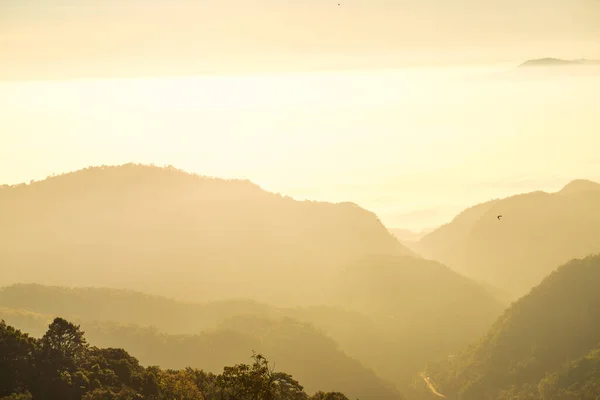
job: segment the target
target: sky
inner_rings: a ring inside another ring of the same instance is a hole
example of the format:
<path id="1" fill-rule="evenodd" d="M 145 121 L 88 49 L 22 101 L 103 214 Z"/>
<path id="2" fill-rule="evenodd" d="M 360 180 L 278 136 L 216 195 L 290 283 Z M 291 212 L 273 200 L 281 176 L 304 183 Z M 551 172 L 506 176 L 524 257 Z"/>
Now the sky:
<path id="1" fill-rule="evenodd" d="M 9 79 L 53 78 L 92 75 L 97 76 L 187 74 L 225 72 L 239 73 L 296 69 L 397 67 L 405 64 L 512 61 L 551 55 L 572 58 L 597 56 L 600 50 L 597 39 L 600 34 L 600 2 L 596 0 L 343 0 L 96 0 L 0 0 L 0 78 Z"/>
<path id="2" fill-rule="evenodd" d="M 267 0 L 197 1 L 118 1 L 0 0 L 0 183 L 13 184 L 94 165 L 138 162 L 171 165 L 204 175 L 250 179 L 266 189 L 295 197 L 332 201 L 353 201 L 377 213 L 388 226 L 420 230 L 448 222 L 457 212 L 477 202 L 532 190 L 557 190 L 573 178 L 600 179 L 597 94 L 600 90 L 599 76 L 558 77 L 541 74 L 532 79 L 510 75 L 521 61 L 537 57 L 600 58 L 600 2 L 591 0 L 515 2 L 350 0 L 338 2 L 310 0 L 299 2 Z"/>

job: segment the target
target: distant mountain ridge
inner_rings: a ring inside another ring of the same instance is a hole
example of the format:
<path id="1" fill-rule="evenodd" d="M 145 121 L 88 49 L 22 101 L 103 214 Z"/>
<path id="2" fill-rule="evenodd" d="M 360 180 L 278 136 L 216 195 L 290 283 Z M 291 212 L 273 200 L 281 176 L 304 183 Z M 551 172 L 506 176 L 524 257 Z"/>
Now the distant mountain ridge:
<path id="1" fill-rule="evenodd" d="M 321 291 L 320 284 L 357 258 L 371 254 L 414 254 L 389 233 L 374 214 L 352 203 L 332 203 L 301 201 L 267 192 L 249 181 L 229 181 L 192 175 L 176 169 L 129 164 L 115 167 L 94 167 L 28 184 L 0 187 L 0 246 L 1 284 L 28 282 L 73 286 L 98 286 L 133 289 L 145 292 L 196 300 L 239 298 L 288 302 L 305 301 L 309 292 L 313 297 Z"/>
<path id="2" fill-rule="evenodd" d="M 332 338 L 344 353 L 360 361 L 380 376 L 405 388 L 413 374 L 417 373 L 426 363 L 449 351 L 456 351 L 486 331 L 504 307 L 480 286 L 438 263 L 410 257 L 379 256 L 359 259 L 327 284 L 329 297 L 324 298 L 324 305 L 290 308 L 271 306 L 248 300 L 220 301 L 201 303 L 186 302 L 124 290 L 97 288 L 72 288 L 25 284 L 12 285 L 0 289 L 0 310 L 21 310 L 20 319 L 11 324 L 31 332 L 33 328 L 29 327 L 25 314 L 32 313 L 50 316 L 62 315 L 71 320 L 81 320 L 99 327 L 108 322 L 110 326 L 131 326 L 144 327 L 145 331 L 178 336 L 195 335 L 221 328 L 225 321 L 238 321 L 236 331 L 245 333 L 258 328 L 254 322 L 261 320 L 278 320 L 287 318 L 311 324 L 320 332 Z M 117 336 L 112 336 L 114 343 L 94 334 L 99 344 L 109 346 L 122 345 L 145 362 L 155 362 L 150 348 L 139 348 L 131 342 L 119 342 Z M 231 359 L 213 358 L 215 362 L 230 363 Z M 123 334 L 134 336 L 135 330 L 125 330 Z M 162 359 L 171 360 L 165 353 Z"/>
<path id="3" fill-rule="evenodd" d="M 556 267 L 574 258 L 580 258 L 600 252 L 600 183 L 584 180 L 574 180 L 557 193 L 549 193 L 538 191 L 490 201 L 470 208 L 461 213 L 451 222 L 424 237 L 413 247 L 425 257 L 437 260 L 449 266 L 458 272 L 477 280 L 486 282 L 512 294 L 516 298 L 528 292 L 530 288 L 536 285 Z M 502 213 L 503 219 L 496 219 Z"/>
<path id="4" fill-rule="evenodd" d="M 435 229 L 428 229 L 418 232 L 413 231 L 405 229 L 397 228 L 391 228 L 389 231 L 403 243 L 411 243 L 416 242 L 424 236 L 429 233 Z"/>
<path id="5" fill-rule="evenodd" d="M 543 67 L 566 66 L 600 66 L 600 60 L 591 60 L 585 59 L 569 60 L 553 58 L 542 58 L 540 59 L 535 59 L 529 60 L 518 66 L 521 67 Z"/>

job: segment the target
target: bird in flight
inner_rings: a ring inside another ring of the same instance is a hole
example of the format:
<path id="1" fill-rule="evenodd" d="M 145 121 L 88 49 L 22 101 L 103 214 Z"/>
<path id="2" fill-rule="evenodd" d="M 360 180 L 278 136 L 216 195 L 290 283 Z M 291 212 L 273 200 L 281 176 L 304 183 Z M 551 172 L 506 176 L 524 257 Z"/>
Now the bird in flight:
<path id="1" fill-rule="evenodd" d="M 499 220 L 500 220 L 504 217 L 502 215 L 498 215 L 497 218 Z"/>

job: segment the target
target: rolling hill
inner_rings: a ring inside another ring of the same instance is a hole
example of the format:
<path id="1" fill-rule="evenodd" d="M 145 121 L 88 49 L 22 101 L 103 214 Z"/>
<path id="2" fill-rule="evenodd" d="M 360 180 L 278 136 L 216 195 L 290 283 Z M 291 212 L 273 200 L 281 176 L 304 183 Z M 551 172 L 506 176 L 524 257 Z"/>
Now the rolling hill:
<path id="1" fill-rule="evenodd" d="M 524 297 L 507 309 L 485 336 L 459 356 L 430 366 L 427 371 L 442 393 L 451 399 L 469 400 L 494 399 L 597 399 L 600 377 L 598 345 L 600 340 L 600 255 L 572 261 L 560 267 Z"/>
<path id="2" fill-rule="evenodd" d="M 451 222 L 422 238 L 414 248 L 427 258 L 438 260 L 462 274 L 509 292 L 513 299 L 525 294 L 558 266 L 572 259 L 600 253 L 600 184 L 583 180 L 575 180 L 556 193 L 534 192 L 480 204 L 464 211 Z M 496 217 L 500 214 L 504 215 L 500 221 Z"/>
<path id="3" fill-rule="evenodd" d="M 316 298 L 324 281 L 338 273 L 348 263 L 368 254 L 413 254 L 391 235 L 374 214 L 351 203 L 336 204 L 295 200 L 265 191 L 248 181 L 229 181 L 192 175 L 175 169 L 128 164 L 123 166 L 90 168 L 32 183 L 0 187 L 0 284 L 31 282 L 53 285 L 110 287 L 131 289 L 185 299 L 200 300 L 245 298 L 282 303 L 302 303 Z"/>
<path id="4" fill-rule="evenodd" d="M 123 290 L 95 288 L 66 288 L 19 284 L 0 289 L 0 308 L 7 310 L 19 310 L 21 318 L 12 324 L 28 332 L 41 333 L 46 326 L 30 325 L 26 316 L 37 315 L 55 316 L 59 315 L 95 328 L 87 333 L 101 345 L 123 347 L 144 362 L 159 362 L 163 365 L 181 367 L 172 358 L 194 361 L 184 354 L 176 355 L 167 351 L 159 353 L 155 336 L 188 337 L 222 329 L 226 324 L 226 330 L 261 337 L 271 321 L 291 320 L 309 324 L 321 334 L 331 338 L 342 352 L 372 369 L 380 376 L 402 388 L 406 387 L 412 376 L 432 360 L 451 351 L 456 351 L 485 332 L 504 308 L 479 286 L 436 263 L 408 258 L 385 261 L 365 260 L 355 273 L 345 272 L 329 286 L 332 296 L 329 305 L 289 308 L 278 308 L 250 301 L 219 301 L 204 303 L 190 303 Z M 241 337 L 237 353 L 210 354 L 212 358 L 203 357 L 206 366 L 228 365 L 246 347 L 255 347 L 257 343 Z M 369 284 L 359 288 L 353 279 L 342 278 L 348 274 L 369 274 L 370 268 L 377 273 L 371 278 L 364 278 Z M 387 284 L 390 290 L 379 290 L 370 284 L 378 280 Z M 320 355 L 313 354 L 315 362 L 325 362 Z M 136 337 L 141 338 L 150 335 L 152 339 L 136 342 Z M 108 330 L 100 330 L 104 336 L 96 333 L 101 326 L 107 326 Z M 117 332 L 128 341 L 120 342 Z M 354 291 L 355 299 L 346 298 Z M 278 353 L 274 352 L 274 359 L 279 360 Z"/>
<path id="5" fill-rule="evenodd" d="M 201 303 L 183 302 L 163 297 L 125 290 L 98 288 L 71 288 L 46 286 L 35 284 L 18 284 L 0 288 L 0 308 L 27 310 L 39 314 L 56 316 L 61 315 L 68 319 L 81 319 L 89 321 L 109 321 L 119 324 L 129 324 L 152 327 L 169 334 L 195 334 L 210 329 L 214 329 L 225 319 L 240 315 L 260 315 L 269 316 L 275 314 L 275 308 L 249 300 L 220 301 Z"/>
<path id="6" fill-rule="evenodd" d="M 354 398 L 368 398 L 372 396 L 388 400 L 398 400 L 402 397 L 392 386 L 382 381 L 374 372 L 348 356 L 338 348 L 334 341 L 316 330 L 311 326 L 289 318 L 266 318 L 254 316 L 228 318 L 216 328 L 194 335 L 178 335 L 166 334 L 150 327 L 119 324 L 107 321 L 95 322 L 78 319 L 73 321 L 80 325 L 90 343 L 100 347 L 123 348 L 146 366 L 156 365 L 166 369 L 201 368 L 207 372 L 218 373 L 226 366 L 248 360 L 254 350 L 267 356 L 279 370 L 284 369 L 302 381 L 307 392 L 342 390 Z M 28 311 L 0 308 L 0 319 L 38 338 L 44 333 L 53 317 Z"/>

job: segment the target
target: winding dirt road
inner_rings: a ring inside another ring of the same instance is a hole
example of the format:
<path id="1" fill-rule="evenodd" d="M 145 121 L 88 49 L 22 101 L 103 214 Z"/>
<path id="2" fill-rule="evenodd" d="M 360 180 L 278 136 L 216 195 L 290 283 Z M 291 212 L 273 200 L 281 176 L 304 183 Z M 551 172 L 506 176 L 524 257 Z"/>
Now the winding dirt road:
<path id="1" fill-rule="evenodd" d="M 430 378 L 425 375 L 425 373 L 420 373 L 420 375 L 428 387 L 431 392 L 436 396 L 441 398 L 445 398 L 447 397 L 440 393 L 439 393 L 433 383 L 430 379 Z"/>

